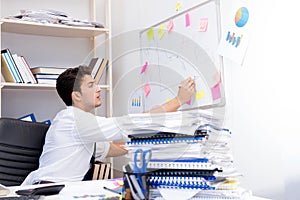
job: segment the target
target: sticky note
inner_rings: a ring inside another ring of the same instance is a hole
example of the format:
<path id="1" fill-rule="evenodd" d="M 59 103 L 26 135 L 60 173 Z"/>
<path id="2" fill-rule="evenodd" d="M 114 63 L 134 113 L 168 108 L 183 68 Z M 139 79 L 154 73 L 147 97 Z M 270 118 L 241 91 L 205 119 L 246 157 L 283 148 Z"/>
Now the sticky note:
<path id="1" fill-rule="evenodd" d="M 169 20 L 167 27 L 168 32 L 169 32 L 173 31 L 174 27 L 173 19 Z"/>
<path id="2" fill-rule="evenodd" d="M 185 17 L 186 27 L 190 26 L 190 17 L 189 13 L 186 13 Z"/>
<path id="3" fill-rule="evenodd" d="M 148 66 L 148 62 L 146 61 L 142 68 L 141 73 L 141 74 L 145 72 L 147 70 Z"/>
<path id="4" fill-rule="evenodd" d="M 147 32 L 148 39 L 149 41 L 153 39 L 154 37 L 154 32 L 153 28 L 150 28 Z"/>
<path id="5" fill-rule="evenodd" d="M 166 102 L 170 102 L 171 100 L 171 98 L 167 98 L 166 101 Z"/>
<path id="6" fill-rule="evenodd" d="M 158 31 L 159 40 L 160 39 L 162 39 L 166 31 L 164 27 L 164 24 L 160 24 Z"/>
<path id="7" fill-rule="evenodd" d="M 179 0 L 176 4 L 175 9 L 177 11 L 179 11 L 181 8 L 181 4 Z"/>
<path id="8" fill-rule="evenodd" d="M 201 32 L 206 32 L 207 31 L 208 23 L 208 18 L 201 18 L 200 21 L 199 27 L 198 31 Z"/>
<path id="9" fill-rule="evenodd" d="M 191 105 L 191 99 L 187 101 L 186 104 Z"/>
<path id="10" fill-rule="evenodd" d="M 205 96 L 205 92 L 202 90 L 198 91 L 197 91 L 195 95 L 196 96 L 196 100 L 203 99 Z"/>
<path id="11" fill-rule="evenodd" d="M 217 84 L 211 88 L 212 96 L 214 101 L 215 100 L 221 98 L 220 83 Z"/>
<path id="12" fill-rule="evenodd" d="M 150 94 L 151 90 L 150 84 L 148 82 L 144 87 L 144 92 L 146 97 Z"/>
<path id="13" fill-rule="evenodd" d="M 213 75 L 213 79 L 214 83 L 217 83 L 215 84 L 220 83 L 222 82 L 221 75 L 220 71 L 218 71 Z"/>

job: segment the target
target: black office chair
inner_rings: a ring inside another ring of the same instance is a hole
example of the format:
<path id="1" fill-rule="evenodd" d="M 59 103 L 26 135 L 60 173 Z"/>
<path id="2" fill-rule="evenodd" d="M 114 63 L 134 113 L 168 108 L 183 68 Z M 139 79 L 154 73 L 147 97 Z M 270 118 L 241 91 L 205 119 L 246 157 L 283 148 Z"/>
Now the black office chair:
<path id="1" fill-rule="evenodd" d="M 43 147 L 45 140 L 46 133 L 50 125 L 41 123 L 35 122 L 22 121 L 17 119 L 7 118 L 0 118 L 0 184 L 7 186 L 16 186 L 21 184 L 30 172 L 37 169 L 39 165 L 39 158 L 42 152 Z"/>

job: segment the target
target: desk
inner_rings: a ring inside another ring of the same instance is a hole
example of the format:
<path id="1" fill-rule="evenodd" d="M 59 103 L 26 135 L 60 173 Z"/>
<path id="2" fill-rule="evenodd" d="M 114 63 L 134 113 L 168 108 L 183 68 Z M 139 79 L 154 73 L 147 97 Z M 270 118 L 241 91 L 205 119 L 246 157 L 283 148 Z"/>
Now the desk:
<path id="1" fill-rule="evenodd" d="M 116 196 L 111 192 L 104 189 L 102 188 L 105 186 L 109 188 L 117 188 L 120 182 L 117 181 L 121 179 L 112 179 L 110 180 L 98 180 L 90 181 L 72 182 L 58 183 L 61 184 L 65 184 L 65 188 L 62 189 L 59 195 L 46 196 L 41 199 L 50 200 L 55 200 L 59 199 L 64 200 L 83 200 L 102 199 L 95 196 L 100 195 Z M 54 184 L 44 184 L 40 185 L 33 185 L 13 187 L 9 187 L 10 191 L 9 197 L 10 196 L 14 196 L 15 194 L 16 196 L 15 191 L 21 189 L 25 189 L 44 186 L 51 185 L 56 185 Z M 265 198 L 254 196 L 250 196 L 245 199 L 246 200 L 270 200 Z"/>
<path id="2" fill-rule="evenodd" d="M 119 188 L 120 184 L 119 179 L 112 179 L 110 180 L 98 180 L 90 181 L 72 182 L 56 183 L 52 184 L 48 184 L 32 185 L 24 186 L 8 187 L 10 190 L 10 194 L 7 196 L 14 196 L 17 194 L 14 192 L 20 189 L 27 189 L 31 188 L 40 187 L 58 184 L 65 184 L 65 186 L 58 195 L 44 196 L 46 197 L 41 199 L 50 200 L 58 199 L 67 200 L 81 200 L 102 199 L 99 197 L 111 197 L 116 196 L 116 194 L 107 190 L 103 189 L 104 186 L 108 188 Z"/>

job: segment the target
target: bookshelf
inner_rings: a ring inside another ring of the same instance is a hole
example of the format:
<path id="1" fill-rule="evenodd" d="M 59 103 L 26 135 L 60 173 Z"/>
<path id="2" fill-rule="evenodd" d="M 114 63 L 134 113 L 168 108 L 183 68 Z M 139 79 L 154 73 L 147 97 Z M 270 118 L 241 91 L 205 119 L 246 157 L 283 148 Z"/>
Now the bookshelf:
<path id="1" fill-rule="evenodd" d="M 87 9 L 86 13 L 90 21 L 96 21 L 102 23 L 105 28 L 81 27 L 56 24 L 45 24 L 33 22 L 10 19 L 3 19 L 7 16 L 7 12 L 4 8 L 11 8 L 13 15 L 19 13 L 13 10 L 19 10 L 23 8 L 22 2 L 5 0 L 1 2 L 0 36 L 1 42 L 1 49 L 6 48 L 13 50 L 10 46 L 4 46 L 2 43 L 11 44 L 5 41 L 11 33 L 14 37 L 29 37 L 29 39 L 36 37 L 46 43 L 49 38 L 50 42 L 58 39 L 60 41 L 69 40 L 79 40 L 81 45 L 83 39 L 87 47 L 82 47 L 85 49 L 90 49 L 91 56 L 100 58 L 105 56 L 108 60 L 111 60 L 111 44 L 110 40 L 111 36 L 111 11 L 110 0 L 105 0 L 73 1 L 69 0 L 63 3 L 59 1 L 53 3 L 53 8 L 48 9 L 64 11 L 64 5 L 55 5 L 64 3 L 68 14 L 70 9 L 69 4 L 83 4 L 74 6 L 75 10 L 82 7 Z M 48 111 L 53 113 L 49 117 L 51 121 L 57 112 L 64 106 L 62 102 L 55 104 L 54 101 L 60 101 L 55 89 L 55 85 L 39 84 L 11 83 L 1 81 L 0 88 L 0 117 L 12 117 L 16 118 L 28 113 L 32 112 L 38 115 L 40 111 L 45 117 L 45 111 L 34 106 L 35 102 L 44 99 L 51 102 L 52 107 Z M 111 64 L 109 64 L 106 73 L 105 81 L 101 81 L 102 96 L 106 99 L 104 109 L 95 113 L 108 116 L 112 116 L 112 73 Z M 34 10 L 38 8 L 42 9 L 44 5 L 36 5 L 35 1 L 30 1 L 26 3 L 26 8 Z M 107 41 L 103 51 L 105 55 L 93 50 L 104 40 Z M 21 51 L 30 49 L 29 47 L 22 47 L 19 53 L 34 54 L 34 47 L 31 53 L 30 50 L 26 52 Z M 21 104 L 29 105 L 27 110 L 22 107 L 19 111 L 13 103 Z M 44 97 L 38 93 L 45 93 L 50 92 L 54 98 L 50 101 L 48 97 Z M 42 50 L 48 53 L 52 51 L 46 46 L 41 46 Z M 99 15 L 104 15 L 99 17 L 97 12 L 99 7 L 105 11 Z M 72 17 L 78 17 L 73 14 L 82 13 L 81 10 L 73 11 Z M 88 63 L 77 62 L 77 64 L 70 64 L 65 67 Z M 64 52 L 69 55 L 73 49 L 70 46 L 70 52 Z M 31 55 L 31 61 L 34 62 L 35 57 Z M 52 49 L 56 47 L 50 45 Z M 25 99 L 18 101 L 15 99 Z M 13 8 L 13 6 L 18 7 L 20 8 Z M 32 94 L 33 98 L 29 99 Z M 83 61 L 83 58 L 78 60 Z M 57 6 L 59 10 L 54 7 Z M 29 45 L 25 43 L 24 46 Z M 51 59 L 47 62 L 50 63 Z"/>

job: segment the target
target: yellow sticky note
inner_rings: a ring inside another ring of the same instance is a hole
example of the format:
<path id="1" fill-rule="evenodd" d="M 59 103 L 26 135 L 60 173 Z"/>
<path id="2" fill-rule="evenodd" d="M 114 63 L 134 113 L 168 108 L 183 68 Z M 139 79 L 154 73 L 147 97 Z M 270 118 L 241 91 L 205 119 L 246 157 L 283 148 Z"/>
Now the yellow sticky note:
<path id="1" fill-rule="evenodd" d="M 154 31 L 151 27 L 147 32 L 148 40 L 152 40 L 154 37 Z"/>
<path id="2" fill-rule="evenodd" d="M 176 11 L 179 11 L 181 8 L 181 4 L 179 0 L 176 4 L 175 9 L 176 7 Z"/>
<path id="3" fill-rule="evenodd" d="M 171 98 L 167 98 L 166 101 L 166 102 L 170 102 L 171 100 Z"/>
<path id="4" fill-rule="evenodd" d="M 162 38 L 164 35 L 166 31 L 164 27 L 164 24 L 160 24 L 158 32 L 159 39 L 163 39 Z"/>
<path id="5" fill-rule="evenodd" d="M 205 92 L 202 90 L 198 91 L 197 91 L 195 95 L 196 95 L 196 100 L 203 99 L 205 96 Z"/>

